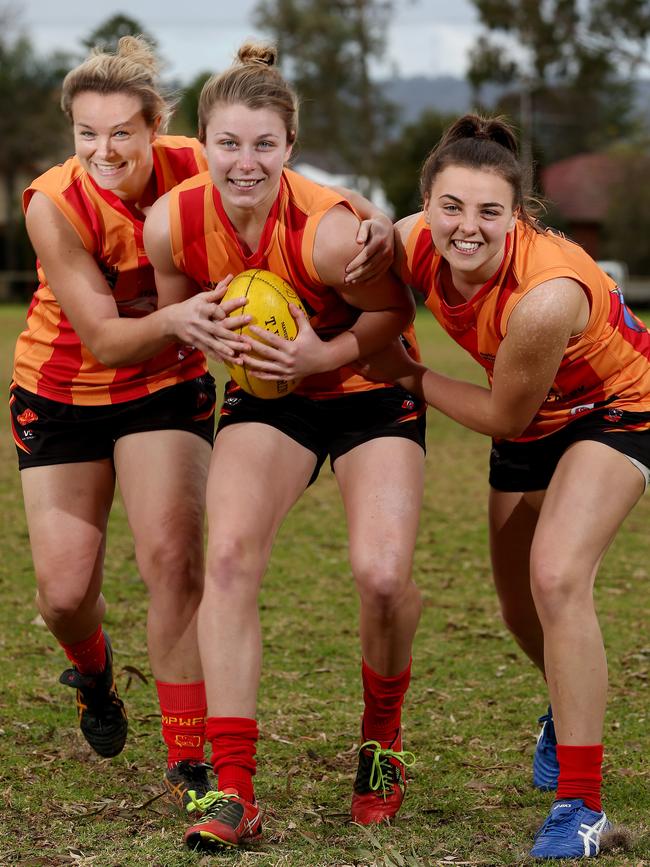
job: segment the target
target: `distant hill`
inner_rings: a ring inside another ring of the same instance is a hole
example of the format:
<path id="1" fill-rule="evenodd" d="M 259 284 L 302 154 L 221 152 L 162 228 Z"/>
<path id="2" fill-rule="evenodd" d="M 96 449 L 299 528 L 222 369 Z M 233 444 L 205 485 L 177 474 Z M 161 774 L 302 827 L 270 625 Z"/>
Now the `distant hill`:
<path id="1" fill-rule="evenodd" d="M 406 78 L 398 78 L 381 82 L 387 98 L 400 108 L 399 126 L 415 121 L 426 110 L 433 110 L 445 114 L 461 114 L 472 108 L 471 90 L 466 80 L 450 76 L 431 77 L 418 76 Z M 482 90 L 482 99 L 486 105 L 492 105 L 503 90 L 503 87 L 487 86 Z"/>
<path id="2" fill-rule="evenodd" d="M 461 114 L 472 109 L 471 89 L 465 80 L 451 76 L 429 77 L 418 76 L 406 78 L 397 78 L 380 82 L 387 98 L 399 108 L 398 126 L 402 126 L 418 119 L 422 112 L 428 109 L 444 114 Z M 648 119 L 650 106 L 650 79 L 639 79 L 635 85 L 634 107 L 642 119 Z M 486 106 L 493 106 L 506 88 L 502 86 L 491 85 L 483 87 L 481 97 Z"/>

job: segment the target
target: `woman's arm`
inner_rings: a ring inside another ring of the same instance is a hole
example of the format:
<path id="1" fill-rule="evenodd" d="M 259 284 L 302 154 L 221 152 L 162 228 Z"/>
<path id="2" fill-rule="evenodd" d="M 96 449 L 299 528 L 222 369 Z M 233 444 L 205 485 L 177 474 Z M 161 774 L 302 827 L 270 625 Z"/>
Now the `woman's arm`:
<path id="1" fill-rule="evenodd" d="M 251 325 L 251 330 L 265 342 L 253 341 L 253 349 L 256 355 L 246 355 L 244 361 L 256 374 L 268 379 L 295 378 L 336 369 L 357 359 L 374 353 L 386 346 L 408 326 L 414 317 L 415 306 L 410 292 L 389 272 L 374 281 L 351 284 L 346 281 L 346 265 L 354 248 L 360 220 L 344 206 L 336 206 L 324 216 L 317 230 L 314 243 L 314 264 L 322 282 L 334 288 L 346 302 L 362 311 L 352 327 L 329 341 L 322 341 L 312 329 L 306 317 L 296 307 L 291 310 L 298 323 L 299 333 L 294 341 L 286 341 Z"/>
<path id="2" fill-rule="evenodd" d="M 189 321 L 200 322 L 206 313 L 199 304 L 186 309 L 180 314 L 178 307 L 154 312 L 138 318 L 120 317 L 112 292 L 92 255 L 87 251 L 72 225 L 45 194 L 36 191 L 26 211 L 26 225 L 30 239 L 57 300 L 81 340 L 101 363 L 108 367 L 126 366 L 147 360 L 177 340 L 184 340 L 184 327 Z"/>
<path id="3" fill-rule="evenodd" d="M 580 285 L 571 279 L 561 278 L 540 284 L 518 303 L 509 320 L 507 334 L 497 352 L 491 389 L 445 376 L 414 362 L 396 343 L 386 352 L 365 360 L 359 367 L 362 373 L 372 379 L 397 382 L 410 391 L 423 397 L 427 403 L 470 429 L 493 437 L 511 439 L 520 436 L 527 428 L 544 401 L 554 380 L 571 336 L 583 330 L 588 320 L 589 312 L 587 299 Z"/>
<path id="4" fill-rule="evenodd" d="M 394 229 L 391 219 L 379 208 L 359 193 L 343 187 L 333 186 L 332 188 L 344 197 L 361 217 L 361 222 L 355 239 L 357 244 L 362 247 L 353 260 L 346 265 L 346 282 L 373 280 L 382 275 L 392 264 L 394 252 Z"/>
<path id="5" fill-rule="evenodd" d="M 231 316 L 233 312 L 243 307 L 247 302 L 245 298 L 235 299 L 219 304 L 231 279 L 231 274 L 220 282 L 214 290 L 202 292 L 188 276 L 177 269 L 173 259 L 170 240 L 168 205 L 168 198 L 166 194 L 153 205 L 145 222 L 143 237 L 147 254 L 154 268 L 160 314 L 166 310 L 175 312 L 175 320 L 187 309 L 196 313 L 196 317 L 178 323 L 178 330 L 182 330 L 184 342 L 196 346 L 209 356 L 219 360 L 231 358 L 250 347 L 250 343 L 232 331 L 248 323 L 252 317 L 245 315 Z"/>

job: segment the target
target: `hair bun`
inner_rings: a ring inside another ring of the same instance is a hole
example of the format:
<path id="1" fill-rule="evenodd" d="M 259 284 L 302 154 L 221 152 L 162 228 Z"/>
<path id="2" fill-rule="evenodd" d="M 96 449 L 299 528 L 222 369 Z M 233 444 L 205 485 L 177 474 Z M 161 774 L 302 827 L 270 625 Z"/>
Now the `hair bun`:
<path id="1" fill-rule="evenodd" d="M 115 51 L 111 51 L 102 44 L 96 45 L 90 52 L 90 57 L 113 58 L 124 60 L 130 63 L 138 65 L 148 72 L 153 80 L 159 75 L 159 63 L 154 48 L 143 36 L 125 35 L 119 39 Z"/>
<path id="2" fill-rule="evenodd" d="M 274 45 L 261 43 L 247 42 L 240 47 L 237 54 L 237 58 L 242 65 L 256 64 L 271 67 L 276 65 L 278 52 Z"/>
<path id="3" fill-rule="evenodd" d="M 500 116 L 489 118 L 474 114 L 466 114 L 460 118 L 448 129 L 439 145 L 441 149 L 450 144 L 466 139 L 474 139 L 493 142 L 502 146 L 516 157 L 518 153 L 518 145 L 514 131 L 504 117 Z"/>

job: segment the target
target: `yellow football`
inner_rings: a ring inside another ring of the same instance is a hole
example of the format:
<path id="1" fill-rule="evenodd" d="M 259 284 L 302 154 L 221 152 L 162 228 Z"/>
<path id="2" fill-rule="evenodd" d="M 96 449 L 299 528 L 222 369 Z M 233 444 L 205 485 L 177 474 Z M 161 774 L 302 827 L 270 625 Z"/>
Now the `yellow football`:
<path id="1" fill-rule="evenodd" d="M 299 297 L 291 286 L 279 276 L 271 272 L 259 269 L 252 269 L 241 273 L 232 279 L 224 296 L 224 301 L 242 297 L 248 298 L 248 302 L 242 311 L 236 311 L 234 316 L 240 312 L 252 316 L 250 323 L 289 340 L 295 339 L 297 332 L 297 325 L 289 310 L 289 304 L 292 303 L 304 311 L 304 307 Z M 258 378 L 245 364 L 239 365 L 225 362 L 232 378 L 240 387 L 253 396 L 266 399 L 272 399 L 285 396 L 296 388 L 300 380 L 266 380 Z M 248 334 L 248 324 L 236 331 L 244 335 Z M 250 333 L 251 338 L 261 339 Z"/>

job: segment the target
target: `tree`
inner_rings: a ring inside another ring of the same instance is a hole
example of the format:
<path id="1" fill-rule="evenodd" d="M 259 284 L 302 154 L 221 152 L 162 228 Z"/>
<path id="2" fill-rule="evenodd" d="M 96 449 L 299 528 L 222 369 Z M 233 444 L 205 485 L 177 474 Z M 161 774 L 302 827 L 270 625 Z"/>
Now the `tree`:
<path id="1" fill-rule="evenodd" d="M 17 37 L 12 41 L 6 28 L 2 28 L 3 35 L 0 39 L 0 171 L 5 197 L 3 267 L 10 271 L 26 263 L 18 262 L 17 252 L 20 245 L 26 246 L 17 230 L 18 222 L 18 184 L 26 175 L 30 179 L 40 171 L 43 163 L 58 159 L 69 150 L 67 122 L 59 107 L 59 85 L 69 59 L 65 55 L 57 54 L 44 58 L 37 57 L 30 41 L 25 37 Z"/>
<path id="2" fill-rule="evenodd" d="M 172 119 L 172 129 L 173 133 L 193 136 L 197 135 L 198 119 L 198 104 L 201 91 L 206 80 L 210 77 L 211 73 L 203 72 L 196 75 L 184 88 L 175 113 Z"/>
<path id="3" fill-rule="evenodd" d="M 512 110 L 516 99 L 515 116 L 519 115 L 524 139 L 533 140 L 546 163 L 577 152 L 602 148 L 628 134 L 636 127 L 632 114 L 632 88 L 630 80 L 621 75 L 621 49 L 598 23 L 593 7 L 597 5 L 602 15 L 608 12 L 610 25 L 616 20 L 623 26 L 623 7 L 649 5 L 629 0 L 600 0 L 590 5 L 576 0 L 472 0 L 487 31 L 480 36 L 471 54 L 468 77 L 477 95 L 485 82 L 511 82 L 513 94 L 504 103 Z"/>
<path id="4" fill-rule="evenodd" d="M 385 145 L 379 156 L 378 163 L 378 174 L 387 198 L 393 207 L 395 220 L 418 211 L 422 205 L 418 182 L 420 170 L 427 156 L 440 139 L 444 131 L 452 121 L 452 118 L 441 115 L 433 111 L 426 111 L 413 123 L 405 126 L 398 137 Z"/>
<path id="5" fill-rule="evenodd" d="M 157 41 L 138 21 L 123 14 L 117 13 L 98 26 L 82 41 L 82 45 L 89 51 L 97 46 L 109 52 L 115 52 L 120 38 L 127 35 L 135 36 L 142 35 L 154 49 L 158 49 Z"/>
<path id="6" fill-rule="evenodd" d="M 369 64 L 373 57 L 382 57 L 387 26 L 393 0 L 260 0 L 253 15 L 256 25 L 270 33 L 278 46 L 281 66 L 298 91 L 304 111 L 301 116 L 300 142 L 303 151 L 317 153 L 326 160 L 325 167 L 335 171 L 348 171 L 358 176 L 375 177 L 378 154 L 393 116 L 393 108 L 370 77 Z"/>
<path id="7" fill-rule="evenodd" d="M 621 73 L 627 77 L 635 75 L 641 67 L 648 67 L 648 49 L 650 45 L 650 3 L 645 0 L 593 0 L 589 5 L 589 26 L 583 37 L 584 41 L 594 49 L 608 55 Z"/>

